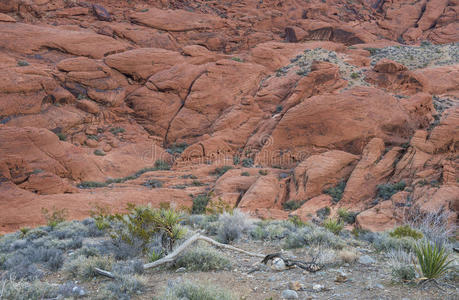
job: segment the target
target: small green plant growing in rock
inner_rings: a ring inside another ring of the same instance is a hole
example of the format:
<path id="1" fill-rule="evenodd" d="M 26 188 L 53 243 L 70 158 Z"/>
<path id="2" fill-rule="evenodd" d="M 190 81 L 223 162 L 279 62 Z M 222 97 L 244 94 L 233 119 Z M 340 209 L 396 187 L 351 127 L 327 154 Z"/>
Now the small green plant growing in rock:
<path id="1" fill-rule="evenodd" d="M 207 206 L 210 200 L 210 195 L 206 194 L 199 194 L 193 198 L 193 203 L 191 213 L 194 214 L 201 214 L 205 213 L 206 209 Z"/>
<path id="2" fill-rule="evenodd" d="M 435 244 L 429 241 L 425 240 L 418 243 L 415 247 L 415 251 L 422 276 L 430 280 L 439 278 L 445 274 L 451 268 L 450 264 L 454 261 L 449 259 L 449 255 L 446 251 L 446 249 L 443 245 Z"/>
<path id="3" fill-rule="evenodd" d="M 56 134 L 58 137 L 60 141 L 66 141 L 67 139 L 67 135 L 61 132 L 60 132 Z"/>
<path id="4" fill-rule="evenodd" d="M 97 149 L 94 151 L 94 154 L 97 156 L 104 156 L 107 154 L 101 150 Z"/>
<path id="5" fill-rule="evenodd" d="M 26 235 L 30 230 L 30 228 L 26 227 L 22 227 L 20 228 L 21 236 L 21 237 L 25 237 Z"/>
<path id="6" fill-rule="evenodd" d="M 354 72 L 353 71 L 350 75 L 351 78 L 354 79 L 358 79 L 360 76 L 358 73 Z"/>
<path id="7" fill-rule="evenodd" d="M 330 215 L 331 211 L 331 210 L 328 206 L 323 208 L 322 208 L 316 211 L 316 214 L 319 218 L 324 219 Z"/>
<path id="8" fill-rule="evenodd" d="M 145 186 L 151 188 L 161 188 L 163 186 L 163 182 L 159 180 L 154 179 L 150 179 L 146 181 L 142 184 Z"/>
<path id="9" fill-rule="evenodd" d="M 245 167 L 252 167 L 253 165 L 253 159 L 251 158 L 246 158 L 242 160 L 242 166 Z"/>
<path id="10" fill-rule="evenodd" d="M 250 176 L 250 173 L 248 172 L 243 172 L 242 171 L 241 176 Z"/>
<path id="11" fill-rule="evenodd" d="M 292 211 L 296 210 L 302 206 L 306 201 L 304 200 L 300 201 L 294 200 L 289 200 L 291 201 L 284 202 L 282 205 L 284 210 Z"/>
<path id="12" fill-rule="evenodd" d="M 385 200 L 389 200 L 392 196 L 398 192 L 403 190 L 406 186 L 405 182 L 404 181 L 400 181 L 400 182 L 392 184 L 391 183 L 378 185 L 377 188 L 377 197 L 381 198 Z"/>
<path id="13" fill-rule="evenodd" d="M 125 129 L 121 127 L 113 127 L 108 130 L 114 135 L 117 135 L 121 133 L 124 133 L 125 131 Z"/>
<path id="14" fill-rule="evenodd" d="M 232 57 L 231 60 L 239 62 L 243 62 L 243 59 L 242 59 L 238 57 Z"/>
<path id="15" fill-rule="evenodd" d="M 352 212 L 351 212 L 345 208 L 339 208 L 337 212 L 340 220 L 346 223 L 351 224 L 355 223 L 355 218 L 357 214 L 358 213 Z"/>
<path id="16" fill-rule="evenodd" d="M 423 234 L 419 231 L 416 230 L 412 228 L 408 225 L 401 225 L 403 226 L 399 226 L 396 228 L 391 232 L 388 234 L 392 237 L 399 238 L 406 237 L 410 237 L 416 240 L 423 238 Z"/>
<path id="17" fill-rule="evenodd" d="M 179 154 L 183 153 L 188 146 L 188 144 L 186 143 L 173 143 L 166 151 L 171 154 Z"/>
<path id="18" fill-rule="evenodd" d="M 57 208 L 53 206 L 52 211 L 50 211 L 46 208 L 42 208 L 42 214 L 46 220 L 49 227 L 54 228 L 60 223 L 64 222 L 65 221 L 68 214 L 66 209 L 65 208 L 61 209 L 57 209 Z"/>
<path id="19" fill-rule="evenodd" d="M 338 203 L 341 199 L 346 185 L 346 183 L 344 180 L 340 182 L 334 187 L 331 187 L 327 189 L 326 189 L 322 192 L 331 196 L 334 203 Z"/>
<path id="20" fill-rule="evenodd" d="M 156 160 L 154 166 L 156 170 L 170 170 L 170 164 L 163 160 Z"/>
<path id="21" fill-rule="evenodd" d="M 17 62 L 17 65 L 21 67 L 28 66 L 30 65 L 27 61 L 21 60 Z"/>
<path id="22" fill-rule="evenodd" d="M 328 218 L 330 219 L 325 220 L 323 224 L 324 228 L 325 228 L 336 235 L 340 235 L 339 234 L 344 227 L 344 224 L 340 221 L 336 219 Z"/>
<path id="23" fill-rule="evenodd" d="M 228 171 L 234 167 L 230 166 L 221 166 L 223 167 L 218 167 L 214 170 L 213 174 L 217 176 L 217 177 L 221 177 L 223 175 Z"/>
<path id="24" fill-rule="evenodd" d="M 267 170 L 259 170 L 259 172 L 258 173 L 263 176 L 265 176 L 269 173 L 268 172 Z"/>

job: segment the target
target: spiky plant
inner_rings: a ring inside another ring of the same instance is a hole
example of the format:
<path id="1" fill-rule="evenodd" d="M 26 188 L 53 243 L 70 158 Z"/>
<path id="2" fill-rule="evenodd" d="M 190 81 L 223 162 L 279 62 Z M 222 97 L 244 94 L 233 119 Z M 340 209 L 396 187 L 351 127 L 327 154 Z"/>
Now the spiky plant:
<path id="1" fill-rule="evenodd" d="M 429 280 L 433 280 L 438 278 L 444 275 L 451 267 L 450 265 L 454 260 L 448 260 L 449 256 L 444 247 L 433 243 L 428 241 L 424 241 L 418 243 L 415 247 L 415 253 L 417 257 L 421 272 L 423 277 Z"/>

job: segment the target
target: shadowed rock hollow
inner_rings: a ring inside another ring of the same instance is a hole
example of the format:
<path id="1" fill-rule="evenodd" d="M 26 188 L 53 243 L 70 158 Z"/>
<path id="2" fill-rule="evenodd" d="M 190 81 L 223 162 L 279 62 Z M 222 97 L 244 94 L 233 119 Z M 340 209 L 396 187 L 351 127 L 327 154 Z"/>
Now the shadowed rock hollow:
<path id="1" fill-rule="evenodd" d="M 306 220 L 316 217 L 316 212 L 330 206 L 332 215 L 341 206 L 357 213 L 356 225 L 364 229 L 385 230 L 394 226 L 414 209 L 424 211 L 451 210 L 454 223 L 459 206 L 458 161 L 457 151 L 459 132 L 459 24 L 457 17 L 459 2 L 443 0 L 399 1 L 360 0 L 351 2 L 338 0 L 284 1 L 113 1 L 7 0 L 0 4 L 0 233 L 43 223 L 40 208 L 67 208 L 71 218 L 85 218 L 95 204 L 123 209 L 127 202 L 160 204 L 167 201 L 178 207 L 192 205 L 192 197 L 204 193 L 260 217 L 286 218 L 290 213 Z M 285 210 L 285 203 L 301 203 L 295 212 Z M 154 166 L 165 162 L 172 167 L 169 171 Z M 222 176 L 216 167 L 231 166 Z M 162 185 L 151 185 L 152 180 L 160 181 Z"/>

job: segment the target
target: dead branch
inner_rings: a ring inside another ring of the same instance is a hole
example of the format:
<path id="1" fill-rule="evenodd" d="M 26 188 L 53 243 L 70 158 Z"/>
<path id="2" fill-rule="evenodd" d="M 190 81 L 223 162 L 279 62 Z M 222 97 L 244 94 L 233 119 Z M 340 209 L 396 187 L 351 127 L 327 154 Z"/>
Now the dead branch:
<path id="1" fill-rule="evenodd" d="M 165 257 L 151 263 L 144 264 L 143 267 L 144 269 L 148 269 L 160 266 L 161 265 L 169 263 L 174 262 L 177 256 L 182 253 L 185 249 L 197 241 L 201 240 L 220 248 L 226 249 L 242 253 L 250 256 L 262 258 L 266 256 L 263 254 L 255 253 L 244 250 L 233 246 L 220 243 L 208 237 L 200 235 L 199 232 L 191 237 L 183 243 L 176 249 L 171 253 Z M 97 268 L 93 268 L 97 274 L 111 278 L 115 277 L 111 272 Z"/>

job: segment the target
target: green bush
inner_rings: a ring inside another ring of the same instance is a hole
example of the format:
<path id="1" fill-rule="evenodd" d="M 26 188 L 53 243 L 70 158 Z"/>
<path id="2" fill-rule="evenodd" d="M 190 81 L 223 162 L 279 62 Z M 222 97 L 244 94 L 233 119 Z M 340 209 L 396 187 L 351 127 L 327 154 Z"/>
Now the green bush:
<path id="1" fill-rule="evenodd" d="M 344 227 L 344 225 L 341 221 L 334 219 L 329 219 L 325 220 L 323 224 L 324 228 L 325 228 L 336 235 L 340 235 L 339 234 Z"/>
<path id="2" fill-rule="evenodd" d="M 454 261 L 452 260 L 448 260 L 449 256 L 444 247 L 432 243 L 428 241 L 423 241 L 415 246 L 415 253 L 418 259 L 418 262 L 420 266 L 423 277 L 430 279 L 435 279 L 441 277 L 451 268 L 450 264 Z"/>
<path id="3" fill-rule="evenodd" d="M 55 134 L 58 136 L 59 140 L 64 141 L 68 140 L 67 139 L 67 135 L 63 133 L 60 132 L 60 133 Z"/>
<path id="4" fill-rule="evenodd" d="M 87 281 L 90 280 L 96 276 L 95 268 L 98 268 L 106 270 L 110 270 L 114 261 L 111 257 L 97 256 L 88 256 L 90 257 L 83 256 L 79 256 L 75 258 L 66 262 L 63 267 L 63 271 L 71 278 L 76 278 Z"/>
<path id="5" fill-rule="evenodd" d="M 182 238 L 184 234 L 184 230 L 179 223 L 182 219 L 177 213 L 172 210 L 160 209 L 153 209 L 148 206 L 134 206 L 132 203 L 127 205 L 128 214 L 116 214 L 112 217 L 122 226 L 112 226 L 111 231 L 111 237 L 115 240 L 120 239 L 132 246 L 136 244 L 136 241 L 140 241 L 140 246 L 143 252 L 147 251 L 147 245 L 160 233 L 161 237 L 162 248 L 166 251 L 171 251 L 175 243 L 178 239 Z"/>
<path id="6" fill-rule="evenodd" d="M 183 299 L 194 300 L 234 300 L 239 299 L 227 290 L 214 286 L 216 285 L 204 285 L 198 284 L 188 281 L 177 281 L 177 282 L 170 284 L 167 288 L 164 294 L 157 298 L 153 298 L 156 300 L 179 300 Z"/>
<path id="7" fill-rule="evenodd" d="M 94 151 L 94 154 L 97 156 L 104 156 L 107 154 L 101 150 L 97 149 Z"/>
<path id="8" fill-rule="evenodd" d="M 299 201 L 293 200 L 289 200 L 291 201 L 284 202 L 282 205 L 284 210 L 292 211 L 296 210 L 302 206 L 306 201 L 306 200 Z"/>
<path id="9" fill-rule="evenodd" d="M 254 162 L 253 163 L 253 159 L 251 158 L 246 158 L 242 160 L 242 166 L 245 167 L 252 167 Z"/>
<path id="10" fill-rule="evenodd" d="M 64 222 L 67 216 L 67 211 L 65 208 L 61 209 L 57 209 L 57 208 L 53 206 L 51 213 L 47 208 L 42 208 L 42 213 L 47 222 L 48 223 L 46 224 L 52 228 L 56 227 L 59 223 Z"/>
<path id="11" fill-rule="evenodd" d="M 161 188 L 163 186 L 163 182 L 159 180 L 154 179 L 150 179 L 146 181 L 142 184 L 145 186 L 151 188 Z"/>
<path id="12" fill-rule="evenodd" d="M 214 170 L 213 174 L 217 176 L 217 177 L 221 177 L 223 175 L 228 171 L 234 167 L 230 166 L 221 166 L 223 167 L 218 167 Z"/>
<path id="13" fill-rule="evenodd" d="M 250 176 L 250 173 L 248 172 L 243 172 L 242 171 L 241 176 Z"/>
<path id="14" fill-rule="evenodd" d="M 393 277 L 395 281 L 410 281 L 416 278 L 415 268 L 413 266 L 409 265 L 403 265 L 401 266 L 393 267 L 391 272 Z"/>
<path id="15" fill-rule="evenodd" d="M 36 280 L 31 282 L 25 281 L 16 281 L 9 279 L 4 281 L 0 281 L 0 299 L 16 300 L 33 299 L 52 299 L 58 297 L 58 291 L 59 287 L 57 285 L 49 284 L 49 283 Z"/>
<path id="16" fill-rule="evenodd" d="M 205 248 L 194 248 L 186 252 L 177 259 L 174 266 L 177 268 L 183 267 L 187 269 L 187 271 L 204 271 L 204 272 L 216 270 L 228 269 L 231 265 L 229 260 L 224 257 L 221 253 L 211 248 Z"/>
<path id="17" fill-rule="evenodd" d="M 322 208 L 316 211 L 316 214 L 319 218 L 324 219 L 330 215 L 331 211 L 331 210 L 328 206 L 323 208 Z"/>
<path id="18" fill-rule="evenodd" d="M 26 61 L 21 60 L 17 62 L 17 65 L 22 67 L 25 66 L 29 66 L 30 64 Z"/>
<path id="19" fill-rule="evenodd" d="M 206 208 L 210 200 L 210 196 L 207 194 L 199 194 L 193 198 L 193 202 L 191 214 L 202 214 L 206 212 Z"/>
<path id="20" fill-rule="evenodd" d="M 337 212 L 340 220 L 346 223 L 351 224 L 355 223 L 355 218 L 357 214 L 358 213 L 352 212 L 351 212 L 345 208 L 339 208 Z"/>
<path id="21" fill-rule="evenodd" d="M 259 172 L 258 173 L 263 176 L 265 176 L 269 173 L 268 172 L 267 170 L 259 170 Z"/>
<path id="22" fill-rule="evenodd" d="M 173 143 L 166 151 L 171 154 L 179 154 L 183 153 L 188 146 L 188 144 L 186 143 Z"/>
<path id="23" fill-rule="evenodd" d="M 118 135 L 120 133 L 124 133 L 125 131 L 125 129 L 121 127 L 113 127 L 108 130 L 114 135 Z"/>
<path id="24" fill-rule="evenodd" d="M 145 289 L 146 283 L 146 279 L 141 276 L 128 274 L 117 274 L 113 280 L 108 282 L 104 284 L 100 290 L 99 290 L 95 299 L 105 300 L 110 299 L 116 300 L 121 299 L 131 299 L 131 295 L 138 295 L 142 293 Z"/>
<path id="25" fill-rule="evenodd" d="M 406 186 L 405 182 L 404 181 L 400 181 L 400 182 L 392 184 L 391 183 L 378 185 L 377 188 L 377 197 L 385 200 L 389 200 L 392 196 L 398 192 L 403 190 Z"/>
<path id="26" fill-rule="evenodd" d="M 423 234 L 420 232 L 414 229 L 413 229 L 408 225 L 404 225 L 396 228 L 391 232 L 388 234 L 392 237 L 399 238 L 406 237 L 410 237 L 416 240 L 423 238 Z"/>
<path id="27" fill-rule="evenodd" d="M 156 170 L 170 170 L 170 165 L 165 161 L 161 160 L 157 160 L 154 165 Z"/>
<path id="28" fill-rule="evenodd" d="M 231 60 L 239 62 L 243 62 L 243 59 L 242 59 L 238 57 L 232 57 Z"/>
<path id="29" fill-rule="evenodd" d="M 346 182 L 345 181 L 341 181 L 339 184 L 334 187 L 330 187 L 330 188 L 324 190 L 323 193 L 327 194 L 331 196 L 334 203 L 338 203 L 341 199 L 346 185 Z"/>

